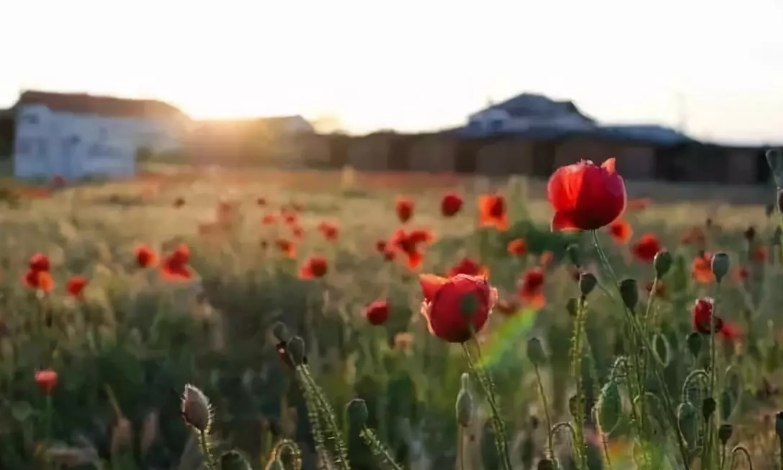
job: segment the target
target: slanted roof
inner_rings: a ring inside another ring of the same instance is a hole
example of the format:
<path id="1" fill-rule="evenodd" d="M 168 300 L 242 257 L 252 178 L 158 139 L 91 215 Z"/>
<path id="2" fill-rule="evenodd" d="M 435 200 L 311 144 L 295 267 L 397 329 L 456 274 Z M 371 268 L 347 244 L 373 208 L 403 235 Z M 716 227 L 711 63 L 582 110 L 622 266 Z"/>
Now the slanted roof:
<path id="1" fill-rule="evenodd" d="M 568 115 L 577 114 L 590 121 L 594 120 L 583 114 L 572 101 L 557 101 L 543 95 L 530 93 L 523 93 L 502 102 L 493 105 L 486 109 L 498 109 L 504 111 L 513 117 L 551 118 Z"/>
<path id="2" fill-rule="evenodd" d="M 68 112 L 78 114 L 94 114 L 109 117 L 129 117 L 175 119 L 187 117 L 182 111 L 172 105 L 158 100 L 136 99 L 128 99 L 104 96 L 97 96 L 84 93 L 60 93 L 37 91 L 24 91 L 13 108 L 28 104 L 41 104 L 53 111 Z"/>
<path id="3" fill-rule="evenodd" d="M 659 145 L 676 145 L 696 142 L 694 139 L 681 132 L 669 127 L 658 125 L 646 125 L 619 125 L 599 126 L 595 131 L 600 135 L 611 138 L 621 140 L 631 140 L 648 142 Z"/>

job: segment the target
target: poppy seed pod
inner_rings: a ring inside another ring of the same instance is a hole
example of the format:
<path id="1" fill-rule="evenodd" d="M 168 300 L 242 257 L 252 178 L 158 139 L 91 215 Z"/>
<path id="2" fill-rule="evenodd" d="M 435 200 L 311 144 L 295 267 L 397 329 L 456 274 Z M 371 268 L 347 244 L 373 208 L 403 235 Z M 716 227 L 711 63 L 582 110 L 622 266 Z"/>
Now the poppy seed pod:
<path id="1" fill-rule="evenodd" d="M 467 389 L 463 388 L 458 392 L 456 403 L 456 419 L 459 425 L 465 428 L 469 426 L 471 420 L 473 409 L 473 400 L 471 394 Z"/>
<path id="2" fill-rule="evenodd" d="M 368 420 L 369 414 L 365 401 L 359 398 L 351 399 L 346 408 L 348 418 L 351 426 L 356 429 L 360 429 L 364 428 Z"/>
<path id="3" fill-rule="evenodd" d="M 223 453 L 220 457 L 220 470 L 251 470 L 252 468 L 246 458 L 239 452 L 235 450 L 231 450 Z M 268 470 L 273 469 L 278 470 L 283 467 L 272 467 L 271 463 L 277 460 L 272 460 L 265 468 Z"/>
<path id="4" fill-rule="evenodd" d="M 537 470 L 553 470 L 556 468 L 553 460 L 546 458 L 539 460 L 538 464 L 537 465 Z"/>
<path id="5" fill-rule="evenodd" d="M 581 294 L 585 297 L 591 293 L 597 284 L 597 280 L 595 276 L 591 273 L 581 273 L 579 280 L 579 286 Z"/>
<path id="6" fill-rule="evenodd" d="M 299 336 L 293 336 L 287 344 L 287 350 L 290 355 L 293 362 L 295 366 L 306 364 L 305 343 L 303 339 Z"/>
<path id="7" fill-rule="evenodd" d="M 538 366 L 545 364 L 547 360 L 547 357 L 542 344 L 539 338 L 533 337 L 528 340 L 527 345 L 527 355 L 532 363 Z"/>
<path id="8" fill-rule="evenodd" d="M 697 332 L 692 332 L 686 337 L 687 348 L 694 358 L 696 358 L 699 356 L 702 346 L 703 341 L 701 335 Z"/>
<path id="9" fill-rule="evenodd" d="M 181 415 L 186 423 L 200 432 L 207 432 L 211 426 L 212 414 L 210 402 L 204 393 L 199 389 L 192 385 L 188 384 L 185 387 L 181 402 Z"/>
<path id="10" fill-rule="evenodd" d="M 712 271 L 715 277 L 717 282 L 720 283 L 723 278 L 729 271 L 730 265 L 730 261 L 729 257 L 726 253 L 717 253 L 712 257 L 711 266 Z"/>
<path id="11" fill-rule="evenodd" d="M 731 437 L 733 433 L 733 426 L 727 423 L 723 423 L 719 428 L 718 433 L 718 437 L 721 443 L 724 447 L 728 441 Z"/>
<path id="12" fill-rule="evenodd" d="M 783 441 L 783 411 L 776 413 L 775 420 L 775 432 L 779 440 Z"/>
<path id="13" fill-rule="evenodd" d="M 626 307 L 633 312 L 638 304 L 639 298 L 638 286 L 636 280 L 628 277 L 620 282 L 619 287 L 621 297 Z"/>
<path id="14" fill-rule="evenodd" d="M 279 343 L 283 343 L 289 341 L 291 337 L 290 333 L 287 327 L 284 323 L 280 322 L 276 322 L 272 327 L 272 335 Z"/>
<path id="15" fill-rule="evenodd" d="M 656 277 L 660 279 L 662 277 L 669 271 L 672 265 L 673 261 L 673 257 L 670 252 L 663 250 L 657 253 L 654 258 L 653 265 L 656 273 Z"/>
<path id="16" fill-rule="evenodd" d="M 710 419 L 717 407 L 717 404 L 715 399 L 711 397 L 706 397 L 702 402 L 702 410 L 701 408 L 703 418 L 706 420 Z"/>
<path id="17" fill-rule="evenodd" d="M 571 263 L 575 266 L 580 266 L 579 247 L 577 244 L 569 244 L 566 250 L 568 257 Z"/>

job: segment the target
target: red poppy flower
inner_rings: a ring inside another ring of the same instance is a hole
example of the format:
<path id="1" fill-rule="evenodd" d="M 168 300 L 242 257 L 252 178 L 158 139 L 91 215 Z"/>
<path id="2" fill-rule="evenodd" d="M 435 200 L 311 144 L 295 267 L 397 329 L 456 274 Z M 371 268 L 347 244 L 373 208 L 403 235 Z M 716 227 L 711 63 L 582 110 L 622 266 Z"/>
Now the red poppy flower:
<path id="1" fill-rule="evenodd" d="M 193 273 L 188 264 L 190 255 L 190 251 L 188 246 L 184 244 L 180 244 L 173 252 L 163 259 L 161 266 L 161 271 L 166 279 L 171 280 L 186 280 L 191 279 Z"/>
<path id="2" fill-rule="evenodd" d="M 713 331 L 720 334 L 727 339 L 736 339 L 740 334 L 738 327 L 730 322 L 724 322 L 721 318 L 714 314 L 714 299 L 707 297 L 696 300 L 692 309 L 692 322 L 694 330 L 704 335 L 708 335 Z"/>
<path id="3" fill-rule="evenodd" d="M 397 229 L 386 243 L 386 250 L 403 254 L 406 258 L 407 265 L 409 269 L 415 269 L 419 267 L 423 261 L 423 253 L 421 245 L 426 243 L 432 240 L 432 234 L 426 230 L 416 230 L 408 232 L 402 229 Z"/>
<path id="4" fill-rule="evenodd" d="M 313 255 L 300 266 L 299 277 L 302 279 L 311 279 L 324 277 L 328 270 L 328 262 L 325 257 L 318 255 Z"/>
<path id="5" fill-rule="evenodd" d="M 468 257 L 466 257 L 449 269 L 448 274 L 447 272 L 448 277 L 454 277 L 459 274 L 464 274 L 472 276 L 482 276 L 487 277 L 488 271 L 486 267 Z"/>
<path id="6" fill-rule="evenodd" d="M 38 271 L 30 269 L 24 274 L 23 281 L 26 286 L 32 289 L 36 289 L 48 293 L 54 288 L 54 281 L 49 271 Z"/>
<path id="7" fill-rule="evenodd" d="M 294 243 L 286 239 L 279 239 L 275 241 L 279 250 L 288 258 L 292 258 L 296 257 L 296 247 Z"/>
<path id="8" fill-rule="evenodd" d="M 463 204 L 463 200 L 459 195 L 452 193 L 448 193 L 442 198 L 441 205 L 441 212 L 443 216 L 448 217 L 453 216 L 459 212 Z"/>
<path id="9" fill-rule="evenodd" d="M 262 217 L 261 222 L 262 224 L 266 225 L 270 225 L 276 223 L 277 219 L 276 215 L 274 214 L 267 214 Z"/>
<path id="10" fill-rule="evenodd" d="M 419 278 L 424 298 L 421 313 L 426 318 L 429 330 L 434 335 L 448 342 L 457 343 L 464 343 L 483 328 L 493 307 L 497 301 L 497 290 L 489 285 L 485 277 L 477 276 L 472 276 L 461 274 L 452 278 L 445 278 L 430 274 L 422 274 Z"/>
<path id="11" fill-rule="evenodd" d="M 711 268 L 712 254 L 708 252 L 702 252 L 692 260 L 691 271 L 692 277 L 697 283 L 706 284 L 713 282 L 715 278 Z"/>
<path id="12" fill-rule="evenodd" d="M 567 231 L 576 230 L 595 230 L 609 224 L 621 216 L 626 206 L 627 197 L 623 179 L 615 170 L 615 158 L 610 158 L 599 167 L 588 160 L 558 168 L 550 178 L 547 187 L 548 198 L 555 212 L 551 225 L 553 230 Z"/>
<path id="13" fill-rule="evenodd" d="M 413 214 L 414 206 L 414 202 L 407 198 L 399 197 L 396 201 L 395 206 L 395 210 L 400 221 L 404 223 L 411 219 Z"/>
<path id="14" fill-rule="evenodd" d="M 297 225 L 298 221 L 298 214 L 297 212 L 287 211 L 283 211 L 282 215 L 283 219 L 283 220 L 286 225 L 293 226 Z"/>
<path id="15" fill-rule="evenodd" d="M 495 308 L 497 311 L 506 316 L 511 316 L 515 314 L 519 311 L 520 307 L 519 302 L 514 299 L 499 299 Z"/>
<path id="16" fill-rule="evenodd" d="M 362 314 L 371 325 L 379 325 L 383 324 L 387 321 L 390 309 L 388 300 L 382 299 L 384 300 L 376 300 L 365 307 Z"/>
<path id="17" fill-rule="evenodd" d="M 546 299 L 543 292 L 543 288 L 545 277 L 543 269 L 539 267 L 534 267 L 526 272 L 518 284 L 518 295 L 525 303 L 537 308 L 541 308 L 546 304 Z"/>
<path id="18" fill-rule="evenodd" d="M 608 226 L 610 234 L 615 242 L 619 244 L 623 244 L 627 243 L 630 239 L 633 233 L 631 226 L 625 221 L 621 219 L 617 219 Z"/>
<path id="19" fill-rule="evenodd" d="M 632 247 L 631 251 L 638 260 L 648 263 L 652 263 L 657 253 L 661 251 L 662 248 L 658 239 L 655 234 L 648 233 L 641 236 L 637 242 Z"/>
<path id="20" fill-rule="evenodd" d="M 181 197 L 177 197 L 173 202 L 173 207 L 176 208 L 180 208 L 184 206 L 185 204 L 185 199 Z"/>
<path id="21" fill-rule="evenodd" d="M 747 280 L 750 274 L 750 272 L 748 268 L 744 266 L 738 266 L 735 270 L 735 279 L 740 282 Z"/>
<path id="22" fill-rule="evenodd" d="M 154 266 L 157 262 L 157 255 L 154 250 L 145 245 L 140 245 L 135 248 L 135 256 L 138 266 L 142 268 L 146 268 Z"/>
<path id="23" fill-rule="evenodd" d="M 505 199 L 499 195 L 483 195 L 478 198 L 479 216 L 479 227 L 493 227 L 500 231 L 504 231 L 508 229 L 509 223 Z"/>
<path id="24" fill-rule="evenodd" d="M 759 262 L 764 262 L 768 256 L 768 252 L 767 248 L 763 245 L 757 245 L 753 250 L 751 254 L 752 260 Z"/>
<path id="25" fill-rule="evenodd" d="M 524 239 L 514 239 L 508 243 L 507 248 L 508 253 L 514 256 L 524 256 L 527 252 L 527 245 Z"/>
<path id="26" fill-rule="evenodd" d="M 40 253 L 35 253 L 30 259 L 28 264 L 30 270 L 35 271 L 50 271 L 50 261 L 47 255 Z"/>
<path id="27" fill-rule="evenodd" d="M 34 377 L 36 383 L 39 388 L 40 392 L 45 395 L 50 395 L 54 390 L 57 384 L 58 380 L 58 376 L 57 372 L 51 369 L 46 369 L 44 370 L 40 370 L 35 372 Z"/>
<path id="28" fill-rule="evenodd" d="M 319 231 L 327 241 L 334 241 L 338 239 L 339 235 L 339 231 L 338 227 L 334 224 L 327 222 L 321 222 L 317 227 Z"/>
<path id="29" fill-rule="evenodd" d="M 66 282 L 66 291 L 72 296 L 79 299 L 82 295 L 84 289 L 88 283 L 88 279 L 83 276 L 71 276 Z"/>
<path id="30" fill-rule="evenodd" d="M 427 229 L 413 229 L 408 235 L 410 242 L 416 244 L 431 244 L 434 240 L 434 236 L 431 230 Z"/>

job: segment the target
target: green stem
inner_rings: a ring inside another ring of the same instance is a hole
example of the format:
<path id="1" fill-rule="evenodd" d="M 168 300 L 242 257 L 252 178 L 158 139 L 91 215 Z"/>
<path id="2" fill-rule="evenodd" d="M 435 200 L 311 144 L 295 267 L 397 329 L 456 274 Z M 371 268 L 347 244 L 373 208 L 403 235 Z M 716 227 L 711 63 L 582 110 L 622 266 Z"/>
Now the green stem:
<path id="1" fill-rule="evenodd" d="M 547 430 L 551 430 L 552 426 L 552 422 L 548 402 L 539 369 L 537 364 L 533 364 L 539 390 L 539 394 L 541 398 L 544 410 L 546 424 Z M 553 441 L 551 433 L 547 432 L 547 448 L 546 452 L 547 458 L 552 459 L 553 457 Z"/>
<path id="2" fill-rule="evenodd" d="M 571 373 L 574 378 L 576 387 L 576 412 L 574 413 L 575 435 L 576 440 L 575 447 L 578 451 L 577 456 L 580 462 L 580 470 L 588 470 L 587 463 L 584 423 L 585 419 L 585 407 L 581 366 L 583 325 L 585 321 L 586 308 L 586 304 L 584 296 L 579 299 L 574 327 L 574 334 L 572 343 Z"/>
<path id="3" fill-rule="evenodd" d="M 204 463 L 207 470 L 217 470 L 217 466 L 216 466 L 214 461 L 206 434 L 207 433 L 203 431 L 199 431 L 198 436 L 198 441 L 200 449 L 204 459 Z"/>
<path id="4" fill-rule="evenodd" d="M 46 405 L 46 432 L 47 432 L 46 436 L 47 440 L 53 439 L 53 404 L 51 394 L 47 394 L 45 399 Z"/>

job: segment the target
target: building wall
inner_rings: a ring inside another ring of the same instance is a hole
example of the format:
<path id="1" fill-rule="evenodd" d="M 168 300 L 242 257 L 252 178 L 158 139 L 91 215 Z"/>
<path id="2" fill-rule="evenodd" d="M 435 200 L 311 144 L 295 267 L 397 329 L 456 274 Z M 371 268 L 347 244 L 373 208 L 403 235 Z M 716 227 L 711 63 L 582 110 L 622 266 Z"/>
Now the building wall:
<path id="1" fill-rule="evenodd" d="M 348 145 L 347 152 L 347 163 L 359 171 L 383 171 L 391 169 L 389 159 L 391 147 L 391 141 L 394 135 L 390 134 L 372 134 L 356 138 Z"/>
<path id="2" fill-rule="evenodd" d="M 431 172 L 456 172 L 455 161 L 458 140 L 450 136 L 444 135 L 431 134 L 417 137 L 410 143 L 408 160 L 410 164 L 410 169 L 414 171 Z"/>
<path id="3" fill-rule="evenodd" d="M 729 183 L 734 184 L 752 184 L 756 183 L 757 173 L 757 167 L 758 161 L 756 155 L 757 152 L 752 150 L 734 150 L 727 152 L 726 163 L 728 167 L 728 173 Z"/>
<path id="4" fill-rule="evenodd" d="M 491 142 L 488 142 L 478 149 L 476 166 L 478 173 L 489 176 L 501 176 L 513 174 L 520 174 L 531 175 L 533 171 L 534 141 L 525 139 L 502 139 Z"/>

